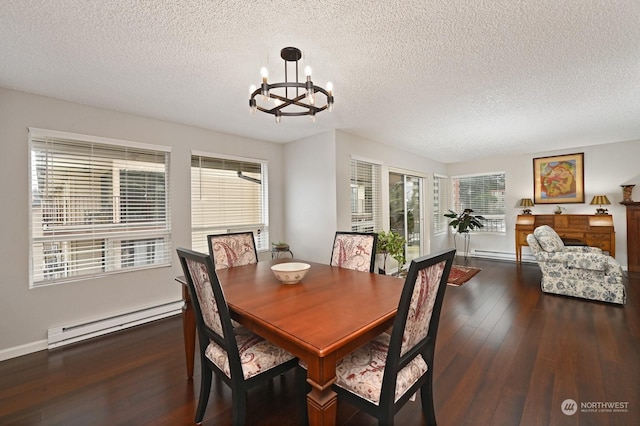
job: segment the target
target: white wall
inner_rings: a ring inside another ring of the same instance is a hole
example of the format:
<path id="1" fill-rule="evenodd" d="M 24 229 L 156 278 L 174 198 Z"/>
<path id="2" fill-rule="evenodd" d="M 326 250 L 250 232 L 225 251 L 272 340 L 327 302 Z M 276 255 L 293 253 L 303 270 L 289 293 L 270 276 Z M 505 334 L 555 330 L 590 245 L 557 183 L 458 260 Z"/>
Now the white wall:
<path id="1" fill-rule="evenodd" d="M 431 159 L 397 149 L 387 145 L 371 141 L 346 132 L 339 131 L 336 133 L 337 147 L 336 157 L 337 171 L 338 225 L 341 230 L 350 230 L 350 161 L 352 157 L 373 161 L 382 165 L 382 188 L 388 188 L 388 175 L 389 167 L 432 177 L 433 173 L 446 175 L 446 165 Z M 427 232 L 426 253 L 431 252 L 448 247 L 449 242 L 445 235 L 436 236 L 432 235 L 431 222 L 431 211 L 429 207 L 425 219 Z M 424 194 L 427 205 L 431 206 L 432 193 L 431 186 L 431 179 L 428 179 L 428 187 Z M 388 205 L 388 190 L 383 190 L 383 206 Z M 388 224 L 388 209 L 383 209 L 383 217 L 385 221 L 385 228 Z"/>
<path id="2" fill-rule="evenodd" d="M 502 171 L 506 173 L 506 204 L 507 208 L 506 235 L 486 234 L 473 234 L 471 241 L 471 249 L 479 248 L 508 253 L 515 255 L 515 219 L 522 209 L 515 206 L 521 198 L 533 198 L 533 158 L 584 152 L 584 170 L 585 204 L 563 204 L 566 214 L 594 214 L 597 207 L 589 204 L 594 195 L 607 195 L 612 204 L 607 206 L 609 213 L 613 216 L 616 235 L 616 258 L 626 270 L 627 260 L 626 210 L 624 205 L 619 204 L 622 200 L 621 184 L 635 183 L 640 185 L 640 168 L 637 163 L 640 156 L 640 140 L 631 141 L 585 147 L 559 151 L 549 151 L 517 156 L 469 161 L 449 165 L 447 174 L 451 176 Z M 551 214 L 557 204 L 540 204 L 532 208 L 532 214 Z M 640 190 L 635 189 L 634 200 L 640 199 Z M 529 249 L 525 247 L 522 252 L 527 253 Z"/>
<path id="3" fill-rule="evenodd" d="M 352 157 L 370 160 L 382 164 L 383 188 L 388 188 L 388 167 L 398 168 L 423 174 L 439 173 L 444 174 L 446 170 L 445 165 L 430 159 L 412 154 L 341 131 L 337 130 L 290 143 L 285 145 L 285 216 L 287 241 L 297 258 L 325 263 L 329 261 L 335 231 L 349 231 L 351 227 L 350 216 L 351 212 L 350 191 L 350 161 Z M 441 244 L 445 245 L 449 243 L 443 235 Z M 388 198 L 388 194 L 383 192 L 383 201 Z"/>
<path id="4" fill-rule="evenodd" d="M 336 193 L 335 134 L 333 130 L 322 134 L 285 144 L 284 152 L 285 220 L 286 239 L 296 258 L 322 263 L 329 263 L 333 238 L 336 231 Z"/>
<path id="5" fill-rule="evenodd" d="M 32 127 L 168 146 L 172 148 L 170 173 L 171 211 L 173 250 L 180 246 L 189 247 L 191 243 L 190 230 L 190 155 L 192 150 L 269 160 L 270 225 L 272 239 L 283 239 L 283 149 L 280 145 L 152 119 L 27 94 L 0 88 L 0 194 L 5 205 L 0 211 L 0 230 L 0 360 L 45 348 L 47 328 L 109 316 L 151 305 L 179 300 L 182 291 L 173 278 L 182 273 L 175 254 L 172 267 L 124 273 L 93 279 L 33 289 L 29 290 L 29 226 L 28 149 L 27 128 Z"/>
<path id="6" fill-rule="evenodd" d="M 640 183 L 637 161 L 640 156 L 640 140 L 588 147 L 566 151 L 544 152 L 504 158 L 487 159 L 447 165 L 340 131 L 334 131 L 282 145 L 46 98 L 0 88 L 0 193 L 5 205 L 0 212 L 0 268 L 0 359 L 45 348 L 47 328 L 101 317 L 180 299 L 180 288 L 173 278 L 182 273 L 174 255 L 172 267 L 125 273 L 111 276 L 30 290 L 28 286 L 29 249 L 28 244 L 29 220 L 27 127 L 33 127 L 162 145 L 171 147 L 172 238 L 174 247 L 190 245 L 190 154 L 192 150 L 269 160 L 270 230 L 271 241 L 286 240 L 298 258 L 328 263 L 334 231 L 350 229 L 350 160 L 353 156 L 383 163 L 383 187 L 387 187 L 389 167 L 427 174 L 459 175 L 503 171 L 507 173 L 506 204 L 514 207 L 507 213 L 507 235 L 473 235 L 471 246 L 514 254 L 514 219 L 520 210 L 515 205 L 520 198 L 533 197 L 532 158 L 578 152 L 585 152 L 585 204 L 566 204 L 567 213 L 594 213 L 596 207 L 588 204 L 594 195 L 606 194 L 613 204 L 607 207 L 614 218 L 616 233 L 616 258 L 626 266 L 626 217 L 619 184 Z M 446 235 L 429 236 L 431 252 L 452 245 Z M 536 205 L 533 213 L 550 213 L 554 205 Z M 640 189 L 636 188 L 634 199 L 640 199 Z M 260 259 L 268 257 L 269 253 L 261 253 Z"/>

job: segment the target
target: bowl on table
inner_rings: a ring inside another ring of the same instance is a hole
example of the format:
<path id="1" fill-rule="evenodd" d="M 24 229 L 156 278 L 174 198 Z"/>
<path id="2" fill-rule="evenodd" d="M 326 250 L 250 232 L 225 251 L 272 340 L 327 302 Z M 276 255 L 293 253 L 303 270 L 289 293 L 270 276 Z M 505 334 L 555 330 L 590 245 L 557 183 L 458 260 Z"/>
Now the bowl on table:
<path id="1" fill-rule="evenodd" d="M 300 282 L 306 274 L 310 268 L 310 265 L 306 263 L 294 262 L 284 262 L 286 263 L 281 263 L 271 266 L 273 272 L 278 280 L 285 284 L 295 284 Z"/>

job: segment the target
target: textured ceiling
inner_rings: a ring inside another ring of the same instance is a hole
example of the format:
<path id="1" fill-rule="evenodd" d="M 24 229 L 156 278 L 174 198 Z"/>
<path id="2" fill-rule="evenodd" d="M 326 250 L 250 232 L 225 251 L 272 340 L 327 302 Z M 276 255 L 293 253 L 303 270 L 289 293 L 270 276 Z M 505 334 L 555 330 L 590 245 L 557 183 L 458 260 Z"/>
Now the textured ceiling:
<path id="1" fill-rule="evenodd" d="M 312 1 L 236 0 L 156 0 L 136 1 L 114 0 L 1 0 L 0 5 L 0 86 L 42 95 L 277 142 L 286 142 L 332 129 L 339 129 L 447 163 L 486 157 L 640 139 L 640 0 L 500 0 L 484 1 L 446 0 L 320 0 Z M 272 82 L 281 79 L 283 64 L 278 52 L 284 46 L 300 47 L 313 70 L 316 84 L 334 83 L 336 111 L 320 113 L 315 124 L 306 117 L 285 118 L 277 125 L 271 115 L 248 113 L 248 87 L 260 81 L 259 68 L 267 64 Z"/>

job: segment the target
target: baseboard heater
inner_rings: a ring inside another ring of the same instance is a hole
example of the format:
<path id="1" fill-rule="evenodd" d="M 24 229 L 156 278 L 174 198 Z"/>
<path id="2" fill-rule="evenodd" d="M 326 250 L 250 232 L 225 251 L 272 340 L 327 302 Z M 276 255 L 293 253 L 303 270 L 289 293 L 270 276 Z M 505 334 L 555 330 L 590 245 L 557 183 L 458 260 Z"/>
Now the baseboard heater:
<path id="1" fill-rule="evenodd" d="M 48 330 L 48 349 L 51 349 L 128 328 L 145 323 L 175 315 L 181 312 L 183 305 L 183 301 L 177 301 L 150 307 L 105 318 L 83 323 L 53 328 Z"/>
<path id="2" fill-rule="evenodd" d="M 471 256 L 474 257 L 485 258 L 499 260 L 510 260 L 515 261 L 515 253 L 503 252 L 478 249 L 472 249 L 471 252 Z M 526 253 L 522 253 L 522 262 L 535 262 L 535 258 L 532 254 Z"/>

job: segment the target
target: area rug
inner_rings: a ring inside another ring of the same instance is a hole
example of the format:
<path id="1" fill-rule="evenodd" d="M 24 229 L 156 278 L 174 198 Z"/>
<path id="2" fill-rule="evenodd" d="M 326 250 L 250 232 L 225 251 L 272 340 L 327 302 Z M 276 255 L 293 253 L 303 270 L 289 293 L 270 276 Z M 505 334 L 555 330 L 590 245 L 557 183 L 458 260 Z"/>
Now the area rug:
<path id="1" fill-rule="evenodd" d="M 469 267 L 457 265 L 453 265 L 451 269 L 450 274 L 448 280 L 448 284 L 454 286 L 460 286 L 469 280 L 482 270 L 474 267 Z"/>

